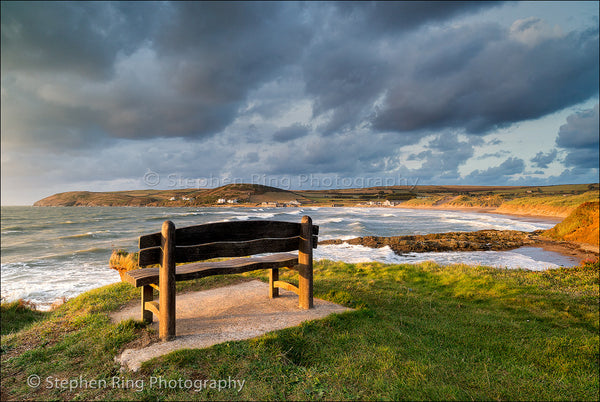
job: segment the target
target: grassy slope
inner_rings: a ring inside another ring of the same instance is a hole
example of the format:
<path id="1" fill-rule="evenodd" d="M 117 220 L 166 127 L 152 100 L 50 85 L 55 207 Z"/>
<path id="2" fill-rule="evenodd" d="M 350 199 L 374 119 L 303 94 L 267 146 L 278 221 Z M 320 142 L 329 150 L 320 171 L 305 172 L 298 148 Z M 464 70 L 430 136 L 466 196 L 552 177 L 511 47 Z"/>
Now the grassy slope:
<path id="1" fill-rule="evenodd" d="M 138 292 L 126 284 L 117 284 L 95 290 L 68 302 L 50 315 L 14 334 L 2 337 L 2 399 L 120 399 L 151 400 L 303 399 L 493 400 L 598 400 L 598 264 L 585 267 L 537 272 L 462 266 L 441 267 L 431 263 L 416 265 L 351 264 L 322 261 L 315 266 L 315 296 L 356 308 L 355 312 L 334 316 L 246 341 L 224 343 L 207 349 L 179 351 L 146 363 L 139 373 L 121 373 L 113 358 L 127 343 L 147 335 L 147 329 L 134 321 L 111 325 L 106 313 L 137 296 Z M 63 379 L 110 379 L 114 376 L 149 383 L 151 377 L 162 376 L 167 379 L 219 379 L 229 377 L 247 380 L 243 392 L 207 390 L 196 392 L 180 389 L 150 389 L 149 385 L 140 392 L 123 389 L 29 389 L 25 380 L 32 374 Z M 247 279 L 250 275 L 207 278 L 201 286 L 212 286 Z M 201 285 L 188 283 L 188 289 Z"/>
<path id="2" fill-rule="evenodd" d="M 287 202 L 295 199 L 327 206 L 334 204 L 349 206 L 370 201 L 408 201 L 404 206 L 425 207 L 436 205 L 440 200 L 443 207 L 459 208 L 468 207 L 482 208 L 499 206 L 505 201 L 517 199 L 516 204 L 503 203 L 504 207 L 509 208 L 504 212 L 517 213 L 529 213 L 536 207 L 527 200 L 542 197 L 559 197 L 565 195 L 569 197 L 589 191 L 595 191 L 597 200 L 598 183 L 569 185 L 532 187 L 522 186 L 415 186 L 409 185 L 343 189 L 289 191 L 257 184 L 240 184 L 227 185 L 212 189 L 143 190 L 109 192 L 88 192 L 84 191 L 61 193 L 50 196 L 36 202 L 36 206 L 185 206 L 214 205 L 219 198 L 234 199 L 253 205 L 264 201 L 277 202 Z M 572 211 L 568 208 L 558 207 L 538 211 L 538 213 L 548 213 L 552 216 L 565 216 Z M 195 199 L 183 201 L 182 197 Z M 173 196 L 177 200 L 170 200 Z"/>
<path id="3" fill-rule="evenodd" d="M 582 203 L 590 201 L 598 201 L 599 195 L 598 191 L 589 191 L 584 193 L 576 195 L 543 196 L 533 197 L 524 197 L 511 200 L 504 203 L 497 209 L 497 212 L 516 213 L 527 213 L 552 216 L 566 217 L 578 207 Z"/>
<path id="4" fill-rule="evenodd" d="M 237 199 L 241 202 L 249 202 L 253 203 L 265 201 L 289 201 L 293 200 L 308 201 L 305 197 L 296 193 L 272 187 L 255 184 L 231 184 L 211 189 L 146 190 L 123 191 L 109 192 L 99 192 L 79 191 L 60 193 L 47 197 L 34 203 L 34 206 L 175 206 L 214 205 L 219 198 L 231 199 Z M 183 200 L 182 197 L 193 198 L 193 200 Z M 177 199 L 171 201 L 173 197 Z"/>
<path id="5" fill-rule="evenodd" d="M 600 203 L 596 201 L 594 202 L 586 202 L 580 205 L 566 218 L 561 222 L 551 229 L 544 232 L 544 234 L 555 239 L 562 240 L 572 241 L 591 244 L 598 246 L 600 245 L 599 234 L 599 224 L 600 218 L 599 207 Z"/>
<path id="6" fill-rule="evenodd" d="M 433 194 L 425 197 L 412 199 L 403 203 L 404 207 L 415 207 L 460 208 L 496 208 L 494 212 L 504 213 L 547 216 L 566 217 L 584 202 L 595 201 L 599 200 L 599 192 L 595 191 L 588 191 L 578 194 L 570 194 L 548 195 L 543 193 L 502 193 L 479 195 L 474 194 L 451 197 L 438 194 Z"/>

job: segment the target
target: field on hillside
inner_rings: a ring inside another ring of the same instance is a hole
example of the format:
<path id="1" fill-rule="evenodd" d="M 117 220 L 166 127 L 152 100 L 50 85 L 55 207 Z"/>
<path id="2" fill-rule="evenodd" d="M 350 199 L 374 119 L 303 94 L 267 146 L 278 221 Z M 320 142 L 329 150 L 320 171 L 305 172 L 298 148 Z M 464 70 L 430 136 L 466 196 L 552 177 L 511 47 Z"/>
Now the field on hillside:
<path id="1" fill-rule="evenodd" d="M 36 202 L 34 206 L 161 206 L 166 207 L 213 206 L 218 205 L 218 200 L 234 200 L 239 205 L 256 206 L 264 202 L 286 203 L 292 201 L 297 201 L 303 205 L 328 206 L 354 206 L 367 203 L 383 203 L 387 201 L 402 203 L 406 206 L 415 206 L 478 207 L 483 208 L 498 207 L 511 201 L 510 208 L 515 209 L 526 204 L 554 202 L 551 197 L 557 197 L 558 203 L 566 203 L 565 199 L 558 199 L 558 197 L 571 197 L 569 202 L 576 202 L 574 197 L 587 193 L 598 193 L 598 184 L 585 184 L 531 187 L 523 186 L 401 186 L 340 189 L 297 190 L 291 191 L 255 184 L 231 184 L 211 189 L 138 190 L 111 192 L 95 192 L 81 191 L 61 193 L 50 196 Z M 591 200 L 582 195 L 582 202 Z"/>

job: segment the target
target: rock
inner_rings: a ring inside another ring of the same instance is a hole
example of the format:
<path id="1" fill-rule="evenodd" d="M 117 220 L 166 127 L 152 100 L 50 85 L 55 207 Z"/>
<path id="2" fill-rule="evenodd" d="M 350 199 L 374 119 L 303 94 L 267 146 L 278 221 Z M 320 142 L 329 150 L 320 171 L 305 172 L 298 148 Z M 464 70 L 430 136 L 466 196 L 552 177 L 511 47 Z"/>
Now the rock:
<path id="1" fill-rule="evenodd" d="M 483 230 L 474 232 L 454 232 L 420 235 L 396 236 L 390 237 L 370 236 L 360 237 L 343 241 L 338 239 L 322 241 L 318 244 L 338 244 L 345 243 L 375 248 L 388 246 L 397 254 L 412 252 L 470 251 L 489 250 L 511 250 L 529 244 L 533 244 L 532 233 L 509 230 L 505 231 L 493 230 Z"/>

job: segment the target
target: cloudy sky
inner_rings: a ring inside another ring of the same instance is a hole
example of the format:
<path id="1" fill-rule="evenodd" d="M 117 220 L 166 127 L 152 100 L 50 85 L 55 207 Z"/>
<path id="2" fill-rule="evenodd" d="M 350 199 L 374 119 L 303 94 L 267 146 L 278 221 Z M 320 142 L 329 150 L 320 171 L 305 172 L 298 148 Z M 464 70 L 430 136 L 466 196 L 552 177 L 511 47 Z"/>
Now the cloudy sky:
<path id="1" fill-rule="evenodd" d="M 25 205 L 57 192 L 76 190 L 102 191 L 151 188 L 213 187 L 231 182 L 251 182 L 289 188 L 357 187 L 384 184 L 440 184 L 533 185 L 598 182 L 599 2 L 481 2 L 317 3 L 67 2 L 55 3 L 1 2 L 1 143 L 2 205 Z"/>

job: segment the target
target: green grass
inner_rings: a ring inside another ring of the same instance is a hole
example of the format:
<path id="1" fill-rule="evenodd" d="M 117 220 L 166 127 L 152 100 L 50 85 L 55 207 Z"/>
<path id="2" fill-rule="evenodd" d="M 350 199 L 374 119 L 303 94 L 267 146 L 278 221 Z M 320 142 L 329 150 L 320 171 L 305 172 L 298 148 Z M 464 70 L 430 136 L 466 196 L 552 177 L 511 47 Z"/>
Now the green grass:
<path id="1" fill-rule="evenodd" d="M 49 315 L 16 333 L 2 337 L 2 399 L 24 399 L 239 400 L 334 400 L 597 400 L 599 367 L 598 264 L 539 272 L 458 265 L 445 267 L 430 263 L 415 265 L 355 264 L 321 261 L 315 265 L 315 292 L 317 297 L 353 307 L 355 311 L 333 316 L 245 341 L 223 343 L 207 349 L 179 351 L 147 362 L 138 373 L 121 372 L 113 359 L 126 344 L 145 336 L 153 336 L 145 326 L 134 320 L 112 325 L 106 313 L 137 297 L 138 291 L 125 284 L 116 284 L 86 293 L 70 301 Z M 246 381 L 242 391 L 206 389 L 196 392 L 184 388 L 164 389 L 149 386 L 151 379 L 204 381 L 229 378 Z M 109 386 L 101 389 L 48 389 L 44 386 L 31 390 L 25 379 L 34 374 L 42 378 L 106 380 Z M 218 286 L 257 277 L 267 280 L 263 272 L 248 275 L 219 277 L 185 283 L 185 290 Z M 145 384 L 141 390 L 112 388 L 110 381 L 113 376 L 133 384 Z"/>
<path id="2" fill-rule="evenodd" d="M 22 300 L 18 300 L 10 303 L 2 303 L 0 306 L 0 327 L 1 329 L 0 334 L 4 335 L 16 332 L 32 323 L 42 319 L 49 314 L 48 313 L 35 310 L 32 304 Z"/>
<path id="3" fill-rule="evenodd" d="M 582 194 L 572 195 L 542 196 L 533 196 L 517 198 L 504 203 L 508 205 L 525 206 L 540 206 L 563 207 L 572 207 L 574 208 L 585 202 L 592 201 L 596 201 L 599 199 L 599 195 L 598 191 L 589 191 Z"/>
<path id="4" fill-rule="evenodd" d="M 544 235 L 560 240 L 566 240 L 582 242 L 598 246 L 599 242 L 599 201 L 593 202 L 585 202 L 580 205 L 566 218 L 561 222 L 552 228 L 544 232 Z"/>
<path id="5" fill-rule="evenodd" d="M 499 207 L 504 201 L 503 197 L 499 195 L 475 196 L 470 196 L 462 195 L 447 204 L 458 207 Z"/>
<path id="6" fill-rule="evenodd" d="M 430 196 L 432 197 L 422 198 L 414 198 L 406 201 L 401 204 L 404 206 L 432 206 L 436 203 L 440 201 L 445 197 L 441 196 Z"/>

